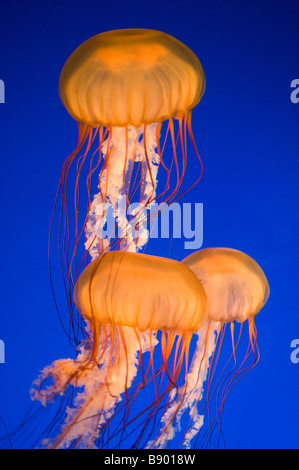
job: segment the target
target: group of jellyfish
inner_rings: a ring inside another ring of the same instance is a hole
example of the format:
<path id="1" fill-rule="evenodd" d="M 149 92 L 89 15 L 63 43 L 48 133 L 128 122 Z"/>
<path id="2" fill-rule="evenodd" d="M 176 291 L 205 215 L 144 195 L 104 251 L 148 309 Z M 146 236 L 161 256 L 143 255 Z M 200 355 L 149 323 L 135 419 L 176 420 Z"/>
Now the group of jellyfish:
<path id="1" fill-rule="evenodd" d="M 49 248 L 51 258 L 57 235 L 59 257 L 70 320 L 65 329 L 76 350 L 76 359 L 60 359 L 45 367 L 31 389 L 32 398 L 45 405 L 61 399 L 56 418 L 43 437 L 41 446 L 48 448 L 134 448 L 162 449 L 171 446 L 186 448 L 211 445 L 212 434 L 220 435 L 225 400 L 234 386 L 259 360 L 255 317 L 269 297 L 269 286 L 265 275 L 259 265 L 245 253 L 230 248 L 206 248 L 193 253 L 181 261 L 145 253 L 150 236 L 146 209 L 158 202 L 170 204 L 184 194 L 184 175 L 190 166 L 194 181 L 187 189 L 192 189 L 202 176 L 202 164 L 196 147 L 191 124 L 192 109 L 199 103 L 205 90 L 205 74 L 199 59 L 187 46 L 170 35 L 155 30 L 129 29 L 101 33 L 87 40 L 67 60 L 60 77 L 60 97 L 69 113 L 78 123 L 79 133 L 77 147 L 63 165 L 51 226 Z M 104 236 L 109 210 L 113 213 L 115 225 L 112 231 Z M 227 340 L 232 352 L 223 364 L 221 352 Z M 125 207 L 134 207 L 130 214 L 120 210 L 120 200 L 125 200 Z M 241 345 L 241 337 L 248 335 L 245 350 Z M 187 162 L 190 144 L 194 158 Z"/>

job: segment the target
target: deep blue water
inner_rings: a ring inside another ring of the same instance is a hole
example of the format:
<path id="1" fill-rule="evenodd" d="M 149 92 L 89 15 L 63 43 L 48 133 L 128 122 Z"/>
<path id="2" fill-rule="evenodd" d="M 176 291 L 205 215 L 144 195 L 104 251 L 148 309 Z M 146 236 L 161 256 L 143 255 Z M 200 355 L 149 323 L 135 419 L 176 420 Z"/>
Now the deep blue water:
<path id="1" fill-rule="evenodd" d="M 0 79 L 5 83 L 5 103 L 0 103 L 1 221 L 1 304 L 0 337 L 5 345 L 5 363 L 0 365 L 0 414 L 9 431 L 19 424 L 30 404 L 29 388 L 41 369 L 54 360 L 73 354 L 56 312 L 49 281 L 47 248 L 49 227 L 56 190 L 63 162 L 75 147 L 77 140 L 76 124 L 64 109 L 58 94 L 59 75 L 65 61 L 75 48 L 91 36 L 107 30 L 139 27 L 161 30 L 175 36 L 190 47 L 199 57 L 206 73 L 207 85 L 204 97 L 193 113 L 193 130 L 205 170 L 202 180 L 186 197 L 185 202 L 203 202 L 204 212 L 203 247 L 224 246 L 240 249 L 256 259 L 267 275 L 271 290 L 270 299 L 256 320 L 261 359 L 253 371 L 240 381 L 227 400 L 223 425 L 226 443 L 228 448 L 298 448 L 298 404 L 299 364 L 291 363 L 291 341 L 299 336 L 298 267 L 299 105 L 291 101 L 291 81 L 299 78 L 298 52 L 299 48 L 298 22 L 299 6 L 295 0 L 211 1 L 120 2 L 78 1 L 43 2 L 15 1 L 1 5 L 0 52 Z M 171 251 L 165 241 L 152 243 L 151 253 L 181 259 L 189 254 L 181 240 L 174 240 Z M 6 433 L 0 421 L 0 434 Z"/>

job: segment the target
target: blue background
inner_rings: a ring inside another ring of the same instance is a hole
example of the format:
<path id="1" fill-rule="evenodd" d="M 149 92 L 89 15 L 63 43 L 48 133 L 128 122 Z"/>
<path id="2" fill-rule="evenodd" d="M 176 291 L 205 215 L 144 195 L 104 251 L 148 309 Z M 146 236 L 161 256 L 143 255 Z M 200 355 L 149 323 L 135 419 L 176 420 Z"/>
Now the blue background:
<path id="1" fill-rule="evenodd" d="M 76 125 L 61 104 L 58 93 L 58 79 L 65 60 L 86 39 L 101 32 L 115 29 L 141 27 L 165 31 L 187 44 L 199 57 L 204 67 L 207 80 L 206 94 L 194 112 L 193 129 L 205 169 L 203 179 L 188 197 L 188 201 L 204 202 L 204 247 L 225 246 L 237 248 L 251 255 L 264 268 L 271 288 L 270 300 L 257 319 L 258 335 L 261 357 L 259 364 L 235 388 L 227 401 L 223 425 L 227 446 L 231 448 L 297 448 L 299 443 L 298 416 L 299 364 L 292 364 L 290 342 L 299 336 L 298 288 L 299 284 L 298 249 L 299 105 L 290 102 L 291 81 L 299 76 L 299 39 L 298 26 L 299 4 L 296 0 L 248 1 L 142 1 L 69 1 L 41 2 L 29 1 L 1 2 L 0 77 L 6 85 L 6 103 L 0 104 L 1 220 L 1 270 L 0 337 L 5 343 L 5 364 L 0 364 L 0 414 L 9 430 L 17 426 L 30 404 L 29 391 L 32 382 L 44 366 L 59 358 L 68 357 L 72 352 L 58 319 L 51 293 L 48 270 L 47 247 L 50 218 L 62 163 L 75 147 L 77 139 Z M 188 253 L 178 241 L 172 248 L 171 256 L 182 260 Z M 169 255 L 162 245 L 157 245 L 155 254 Z M 6 431 L 0 421 L 0 435 Z"/>

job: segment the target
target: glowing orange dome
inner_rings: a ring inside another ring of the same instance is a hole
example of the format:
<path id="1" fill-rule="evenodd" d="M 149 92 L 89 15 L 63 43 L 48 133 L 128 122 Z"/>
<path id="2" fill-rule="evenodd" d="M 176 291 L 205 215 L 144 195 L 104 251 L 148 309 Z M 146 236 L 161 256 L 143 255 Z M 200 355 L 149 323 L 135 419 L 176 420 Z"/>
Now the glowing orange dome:
<path id="1" fill-rule="evenodd" d="M 85 41 L 68 59 L 62 71 L 60 79 L 60 96 L 69 113 L 78 121 L 96 127 L 100 125 L 111 126 L 126 126 L 131 125 L 138 127 L 146 123 L 159 122 L 174 117 L 182 116 L 199 102 L 205 90 L 205 74 L 199 59 L 186 45 L 168 34 L 159 31 L 143 29 L 126 29 L 101 33 Z"/>
<path id="2" fill-rule="evenodd" d="M 101 260 L 96 260 L 88 265 L 81 275 L 76 284 L 75 291 L 75 303 L 82 315 L 91 321 L 103 325 L 116 324 L 114 325 L 137 327 L 140 331 L 153 330 L 168 330 L 181 332 L 199 330 L 206 319 L 206 297 L 203 287 L 191 269 L 179 261 L 149 255 L 118 251 L 113 251 L 104 255 Z"/>
<path id="3" fill-rule="evenodd" d="M 256 315 L 266 303 L 269 296 L 269 285 L 266 277 L 260 266 L 249 256 L 241 251 L 225 248 L 211 248 L 198 251 L 187 257 L 183 262 L 193 270 L 201 282 L 206 292 L 209 305 L 208 316 L 211 320 L 225 322 L 231 322 L 236 320 L 242 322 Z"/>

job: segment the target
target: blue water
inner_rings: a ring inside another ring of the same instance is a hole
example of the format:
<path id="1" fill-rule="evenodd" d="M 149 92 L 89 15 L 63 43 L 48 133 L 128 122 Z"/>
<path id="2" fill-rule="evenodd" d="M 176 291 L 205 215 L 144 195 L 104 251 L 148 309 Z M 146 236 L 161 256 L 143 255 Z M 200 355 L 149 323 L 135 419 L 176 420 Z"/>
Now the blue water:
<path id="1" fill-rule="evenodd" d="M 202 180 L 186 197 L 185 202 L 203 202 L 204 212 L 203 247 L 222 246 L 237 248 L 249 254 L 261 265 L 268 278 L 271 290 L 270 299 L 256 320 L 261 359 L 253 371 L 234 389 L 226 403 L 223 429 L 227 448 L 282 448 L 299 447 L 298 405 L 299 365 L 291 362 L 291 341 L 299 337 L 298 292 L 299 279 L 298 252 L 299 105 L 291 101 L 291 81 L 299 77 L 298 2 L 289 0 L 239 2 L 235 1 L 190 1 L 112 2 L 85 1 L 41 2 L 29 1 L 13 1 L 1 6 L 0 79 L 5 83 L 5 103 L 0 103 L 1 221 L 1 295 L 0 338 L 5 344 L 5 363 L 0 363 L 0 414 L 9 431 L 18 425 L 30 405 L 29 390 L 32 382 L 44 366 L 59 358 L 73 356 L 73 352 L 61 327 L 53 300 L 49 281 L 47 248 L 49 225 L 62 163 L 75 147 L 77 140 L 76 124 L 64 109 L 58 94 L 59 75 L 66 59 L 85 39 L 104 31 L 123 28 L 138 27 L 162 30 L 180 39 L 198 54 L 206 73 L 207 85 L 204 97 L 193 113 L 193 130 L 205 170 Z M 189 254 L 181 240 L 174 240 L 170 253 L 168 243 L 155 241 L 151 247 L 152 253 L 182 259 Z M 4 425 L 0 423 L 0 435 L 5 433 Z"/>

